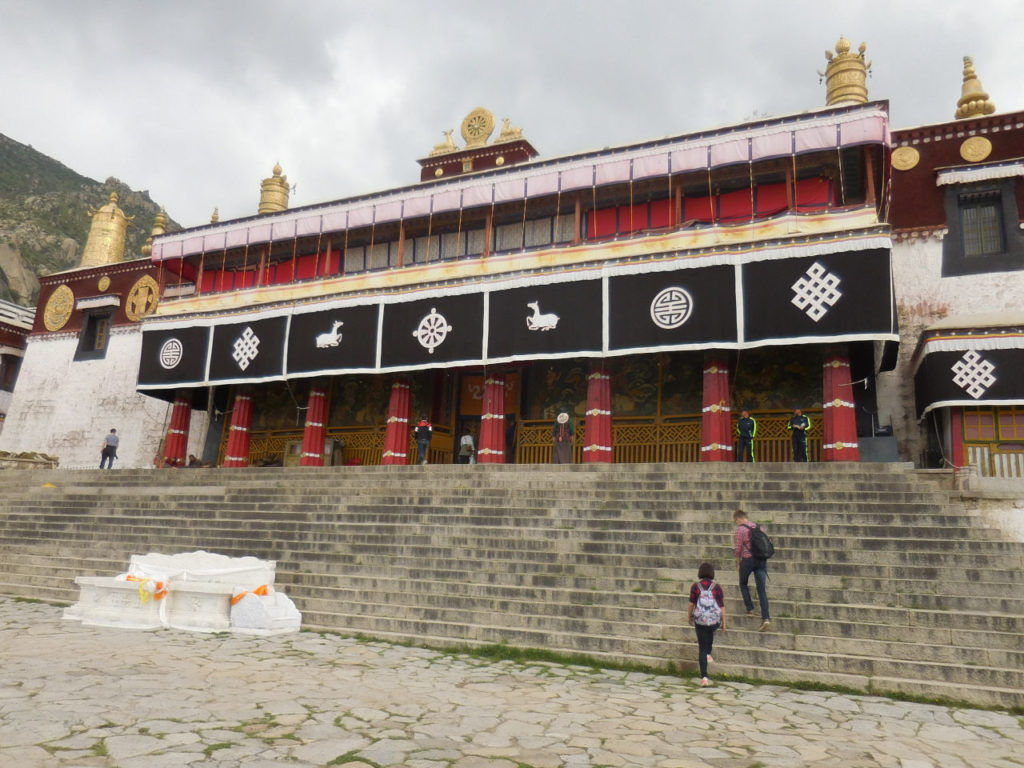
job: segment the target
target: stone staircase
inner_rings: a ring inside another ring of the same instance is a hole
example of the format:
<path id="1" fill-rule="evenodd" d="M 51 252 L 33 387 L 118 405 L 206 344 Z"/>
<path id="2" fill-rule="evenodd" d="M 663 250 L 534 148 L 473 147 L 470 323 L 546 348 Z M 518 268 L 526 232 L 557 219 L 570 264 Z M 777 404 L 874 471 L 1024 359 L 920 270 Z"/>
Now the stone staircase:
<path id="1" fill-rule="evenodd" d="M 937 484 L 902 465 L 645 464 L 589 466 L 459 466 L 80 471 L 9 471 L 0 473 L 0 594 L 68 603 L 77 600 L 74 576 L 121 573 L 131 554 L 204 550 L 235 556 L 252 555 L 278 561 L 277 583 L 298 604 L 305 627 L 436 645 L 505 643 L 659 666 L 695 667 L 697 645 L 686 621 L 687 593 L 702 560 L 714 562 L 727 596 L 729 631 L 717 635 L 712 673 L 781 681 L 801 681 L 1012 708 L 1024 708 L 1024 543 L 1009 541 L 955 502 Z M 758 634 L 759 618 L 745 616 L 737 587 L 732 549 L 732 512 L 738 505 L 767 527 L 779 551 L 768 569 L 773 631 Z"/>

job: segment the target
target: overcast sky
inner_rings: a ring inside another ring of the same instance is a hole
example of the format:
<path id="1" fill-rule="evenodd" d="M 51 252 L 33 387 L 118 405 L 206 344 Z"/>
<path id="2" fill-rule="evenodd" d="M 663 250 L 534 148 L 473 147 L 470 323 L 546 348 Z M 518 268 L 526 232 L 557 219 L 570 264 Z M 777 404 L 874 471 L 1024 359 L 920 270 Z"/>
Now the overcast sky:
<path id="1" fill-rule="evenodd" d="M 826 91 L 817 74 L 841 33 L 873 61 L 869 98 L 890 100 L 893 128 L 951 120 L 960 94 L 963 55 L 968 55 L 1000 113 L 1024 109 L 1024 0 L 798 0 L 674 0 L 556 0 L 351 2 L 340 0 L 176 0 L 172 2 L 51 0 L 0 0 L 0 132 L 49 155 L 82 174 L 101 181 L 114 175 L 134 188 L 145 189 L 183 226 L 202 225 L 217 206 L 222 220 L 256 213 L 260 182 L 278 161 L 296 188 L 290 204 L 307 205 L 414 183 L 419 179 L 419 164 L 448 128 L 458 130 L 464 115 L 481 105 L 519 128 L 545 158 L 735 123 L 753 116 L 788 114 L 823 105 Z"/>

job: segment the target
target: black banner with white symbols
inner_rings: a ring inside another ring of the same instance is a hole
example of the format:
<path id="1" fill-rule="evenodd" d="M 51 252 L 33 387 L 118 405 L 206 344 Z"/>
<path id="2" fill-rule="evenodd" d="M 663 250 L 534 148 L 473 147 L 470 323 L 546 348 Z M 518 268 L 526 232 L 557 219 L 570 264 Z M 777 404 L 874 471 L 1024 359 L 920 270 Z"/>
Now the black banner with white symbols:
<path id="1" fill-rule="evenodd" d="M 1024 403 L 1024 348 L 998 348 L 932 352 L 927 354 L 915 373 L 915 392 L 918 417 L 935 408 L 953 406 L 996 404 L 1007 405 Z"/>
<path id="2" fill-rule="evenodd" d="M 161 329 L 157 321 L 145 329 L 138 387 L 142 390 L 310 376 L 343 372 L 398 371 L 574 356 L 594 357 L 686 349 L 737 349 L 767 345 L 874 339 L 897 342 L 889 251 L 886 247 L 817 255 L 818 245 L 798 248 L 792 257 L 754 260 L 748 255 L 719 254 L 712 259 L 654 259 L 650 265 L 627 264 L 581 270 L 578 275 L 533 273 L 504 282 L 418 292 L 410 299 L 383 298 L 281 308 L 279 316 L 265 310 L 250 320 L 203 318 L 195 328 Z"/>

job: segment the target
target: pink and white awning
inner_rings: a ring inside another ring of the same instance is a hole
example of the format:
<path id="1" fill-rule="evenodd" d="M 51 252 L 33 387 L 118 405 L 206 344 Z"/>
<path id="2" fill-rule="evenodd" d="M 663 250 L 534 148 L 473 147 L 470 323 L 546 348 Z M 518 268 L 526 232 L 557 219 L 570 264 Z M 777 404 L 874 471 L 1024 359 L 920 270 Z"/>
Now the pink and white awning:
<path id="1" fill-rule="evenodd" d="M 247 219 L 224 222 L 157 237 L 153 245 L 153 262 L 307 235 L 336 232 L 358 226 L 369 226 L 467 208 L 566 192 L 601 185 L 627 182 L 871 143 L 890 146 L 888 115 L 884 105 L 869 104 L 849 108 L 824 110 L 611 149 L 461 177 L 457 180 L 425 183 L 372 195 Z"/>

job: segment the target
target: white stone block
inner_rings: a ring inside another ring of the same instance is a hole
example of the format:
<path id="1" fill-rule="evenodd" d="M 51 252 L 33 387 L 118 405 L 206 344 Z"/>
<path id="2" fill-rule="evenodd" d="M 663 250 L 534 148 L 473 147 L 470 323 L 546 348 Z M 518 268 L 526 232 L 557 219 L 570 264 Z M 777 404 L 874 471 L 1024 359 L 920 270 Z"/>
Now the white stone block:
<path id="1" fill-rule="evenodd" d="M 144 601 L 140 591 L 140 583 L 109 577 L 87 577 L 81 576 L 74 579 L 80 590 L 79 602 L 65 610 L 63 617 L 70 620 L 79 620 L 85 625 L 147 630 L 160 628 L 162 624 L 161 614 L 162 602 L 151 595 Z"/>
<path id="2" fill-rule="evenodd" d="M 276 562 L 249 556 L 243 557 L 232 557 L 200 550 L 194 552 L 169 555 L 154 553 L 130 556 L 129 573 L 133 576 L 171 581 L 177 586 L 179 582 L 193 582 L 225 584 L 240 590 L 251 590 L 263 585 L 273 586 L 275 576 Z"/>
<path id="3" fill-rule="evenodd" d="M 231 609 L 230 615 L 232 632 L 243 634 L 266 635 L 274 635 L 299 631 L 301 624 L 301 614 L 290 599 L 284 593 L 271 591 L 266 597 L 251 593 L 245 594 Z"/>
<path id="4" fill-rule="evenodd" d="M 212 583 L 171 581 L 167 599 L 166 618 L 166 626 L 177 629 L 201 632 L 216 632 L 227 631 L 230 626 L 230 603 L 233 589 L 228 585 Z"/>

